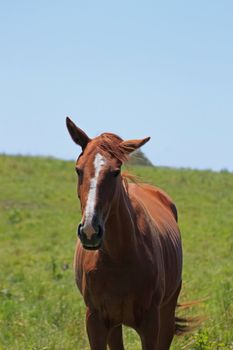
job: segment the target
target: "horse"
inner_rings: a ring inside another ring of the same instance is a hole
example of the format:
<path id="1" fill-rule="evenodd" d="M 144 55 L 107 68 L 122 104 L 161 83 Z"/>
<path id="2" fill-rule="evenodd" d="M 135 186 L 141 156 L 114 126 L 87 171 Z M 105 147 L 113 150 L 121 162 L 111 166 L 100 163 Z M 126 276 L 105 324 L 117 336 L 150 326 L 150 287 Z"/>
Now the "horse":
<path id="1" fill-rule="evenodd" d="M 176 207 L 171 198 L 162 190 L 149 184 L 129 182 L 121 171 L 122 164 L 128 160 L 130 154 L 138 149 L 150 140 L 150 136 L 143 139 L 124 140 L 112 133 L 104 133 L 92 139 L 67 116 L 66 123 L 70 135 L 74 142 L 81 147 L 82 151 L 76 162 L 75 168 L 78 178 L 77 192 L 80 202 L 82 218 L 77 230 L 78 237 L 74 260 L 74 267 L 76 283 L 84 299 L 86 306 L 86 328 L 91 350 L 106 350 L 108 345 L 110 350 L 124 350 L 122 331 L 123 325 L 133 328 L 140 337 L 143 350 L 165 350 L 169 349 L 174 336 L 177 331 L 183 332 L 184 328 L 178 326 L 175 312 L 182 283 L 182 246 Z"/>

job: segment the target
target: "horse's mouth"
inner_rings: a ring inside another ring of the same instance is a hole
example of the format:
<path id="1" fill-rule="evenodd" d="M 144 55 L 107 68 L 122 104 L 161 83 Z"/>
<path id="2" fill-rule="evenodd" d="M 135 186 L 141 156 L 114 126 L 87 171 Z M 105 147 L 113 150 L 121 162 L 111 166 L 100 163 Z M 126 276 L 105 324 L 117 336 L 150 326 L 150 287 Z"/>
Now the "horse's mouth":
<path id="1" fill-rule="evenodd" d="M 84 249 L 89 250 L 97 250 L 101 247 L 101 243 L 103 242 L 100 242 L 96 245 L 92 245 L 82 244 Z"/>

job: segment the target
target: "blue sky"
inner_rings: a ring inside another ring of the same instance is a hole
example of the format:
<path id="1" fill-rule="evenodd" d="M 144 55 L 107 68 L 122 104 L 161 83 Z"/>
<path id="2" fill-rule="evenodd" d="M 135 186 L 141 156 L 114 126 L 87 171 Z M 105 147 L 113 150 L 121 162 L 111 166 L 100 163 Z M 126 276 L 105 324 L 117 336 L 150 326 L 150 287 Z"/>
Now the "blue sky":
<path id="1" fill-rule="evenodd" d="M 48 155 L 73 160 L 80 151 L 72 142 L 65 128 L 65 118 L 68 114 L 91 138 L 105 131 L 115 132 L 125 139 L 152 136 L 151 141 L 142 148 L 155 165 L 182 167 L 221 169 L 233 169 L 233 1 L 192 1 L 79 1 L 10 1 L 0 1 L 0 31 L 1 35 L 0 78 L 0 152 L 15 154 Z"/>

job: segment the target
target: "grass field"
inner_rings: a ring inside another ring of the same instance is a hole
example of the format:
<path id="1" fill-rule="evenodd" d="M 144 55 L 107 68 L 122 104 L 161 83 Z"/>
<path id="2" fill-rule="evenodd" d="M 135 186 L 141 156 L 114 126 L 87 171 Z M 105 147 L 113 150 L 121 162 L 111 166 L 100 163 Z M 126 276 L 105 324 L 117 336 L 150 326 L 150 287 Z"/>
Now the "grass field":
<path id="1" fill-rule="evenodd" d="M 0 349 L 9 350 L 71 350 L 75 349 L 84 350 L 89 349 L 84 322 L 85 308 L 81 297 L 74 283 L 72 267 L 73 254 L 76 240 L 76 228 L 80 218 L 79 206 L 76 196 L 76 177 L 73 163 L 46 158 L 20 157 L 12 157 L 1 155 L 0 160 L 0 344 Z M 134 167 L 133 172 L 148 182 L 159 186 L 169 193 L 177 205 L 179 213 L 179 222 L 183 237 L 184 257 L 183 289 L 181 301 L 208 298 L 202 305 L 189 311 L 188 314 L 201 314 L 207 317 L 201 328 L 193 334 L 182 338 L 177 338 L 172 345 L 172 350 L 189 349 L 233 349 L 233 174 L 226 172 L 215 173 L 210 171 L 199 171 L 180 169 Z M 126 350 L 141 350 L 139 339 L 133 331 L 125 329 Z"/>

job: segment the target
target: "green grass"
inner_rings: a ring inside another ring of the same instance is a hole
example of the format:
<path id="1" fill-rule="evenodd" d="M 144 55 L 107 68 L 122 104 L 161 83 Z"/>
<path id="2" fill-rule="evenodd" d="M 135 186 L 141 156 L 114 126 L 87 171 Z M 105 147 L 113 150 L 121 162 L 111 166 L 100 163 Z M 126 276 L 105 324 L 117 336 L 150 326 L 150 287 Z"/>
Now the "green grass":
<path id="1" fill-rule="evenodd" d="M 1 155 L 0 160 L 0 338 L 0 349 L 13 350 L 30 350 L 55 349 L 60 350 L 89 349 L 85 328 L 85 306 L 74 282 L 72 267 L 73 254 L 76 240 L 76 227 L 80 218 L 79 206 L 76 196 L 76 177 L 73 163 L 46 158 L 20 157 L 12 157 Z M 179 213 L 179 222 L 182 233 L 184 250 L 183 290 L 181 300 L 192 300 L 208 298 L 202 305 L 189 311 L 188 314 L 201 314 L 207 317 L 201 328 L 192 335 L 175 339 L 172 346 L 172 350 L 185 349 L 233 349 L 233 174 L 226 172 L 215 173 L 210 171 L 199 171 L 179 169 L 135 167 L 133 171 L 143 179 L 164 189 L 176 202 Z M 126 329 L 125 334 L 127 350 L 140 350 L 140 341 L 133 331 Z"/>

